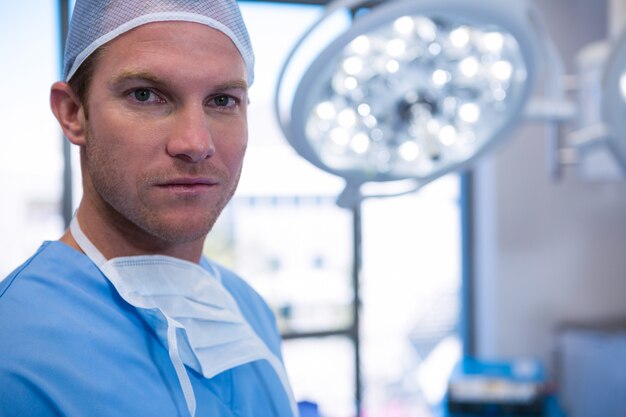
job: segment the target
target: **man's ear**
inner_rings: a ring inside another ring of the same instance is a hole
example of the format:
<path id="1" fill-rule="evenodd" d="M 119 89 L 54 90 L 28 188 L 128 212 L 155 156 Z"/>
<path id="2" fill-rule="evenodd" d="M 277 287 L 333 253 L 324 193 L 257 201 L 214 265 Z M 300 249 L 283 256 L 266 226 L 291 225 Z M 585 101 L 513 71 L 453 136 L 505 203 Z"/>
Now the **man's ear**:
<path id="1" fill-rule="evenodd" d="M 50 103 L 52 111 L 59 123 L 65 135 L 72 144 L 79 145 L 85 145 L 86 133 L 85 115 L 84 106 L 70 86 L 64 82 L 55 82 L 51 88 Z"/>

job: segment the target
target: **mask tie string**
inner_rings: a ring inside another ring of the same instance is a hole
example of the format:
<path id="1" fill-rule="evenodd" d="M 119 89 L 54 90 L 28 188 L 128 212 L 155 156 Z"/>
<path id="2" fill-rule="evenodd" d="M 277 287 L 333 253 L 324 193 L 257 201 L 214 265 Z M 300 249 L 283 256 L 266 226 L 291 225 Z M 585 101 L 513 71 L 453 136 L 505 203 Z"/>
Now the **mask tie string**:
<path id="1" fill-rule="evenodd" d="M 168 350 L 171 361 L 174 367 L 191 417 L 195 417 L 196 403 L 194 392 L 188 375 L 179 353 L 178 348 L 178 341 L 176 327 L 170 318 L 166 316 L 167 322 L 167 330 Z"/>

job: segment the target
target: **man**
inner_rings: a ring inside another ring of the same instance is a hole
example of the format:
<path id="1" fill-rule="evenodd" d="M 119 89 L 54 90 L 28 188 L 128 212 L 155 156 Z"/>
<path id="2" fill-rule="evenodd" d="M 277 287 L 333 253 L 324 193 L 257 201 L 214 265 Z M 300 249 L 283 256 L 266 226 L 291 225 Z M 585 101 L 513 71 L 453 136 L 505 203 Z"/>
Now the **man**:
<path id="1" fill-rule="evenodd" d="M 255 292 L 231 272 L 202 257 L 203 241 L 237 186 L 247 142 L 247 90 L 253 79 L 253 55 L 246 30 L 235 0 L 77 0 L 72 18 L 65 58 L 65 82 L 56 82 L 51 89 L 51 108 L 67 138 L 80 149 L 84 194 L 70 229 L 56 242 L 45 242 L 36 254 L 0 284 L 0 416 L 294 416 L 297 412 L 280 357 L 279 338 L 271 312 Z"/>

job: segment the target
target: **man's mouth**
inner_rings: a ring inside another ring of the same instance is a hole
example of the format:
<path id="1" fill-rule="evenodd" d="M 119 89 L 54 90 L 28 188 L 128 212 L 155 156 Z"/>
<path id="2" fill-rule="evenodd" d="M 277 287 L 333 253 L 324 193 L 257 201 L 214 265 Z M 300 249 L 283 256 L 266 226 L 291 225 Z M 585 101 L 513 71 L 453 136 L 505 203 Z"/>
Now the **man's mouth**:
<path id="1" fill-rule="evenodd" d="M 167 189 L 183 193 L 192 193 L 201 192 L 209 189 L 219 184 L 217 180 L 205 177 L 182 177 L 165 181 L 157 184 L 159 188 Z"/>

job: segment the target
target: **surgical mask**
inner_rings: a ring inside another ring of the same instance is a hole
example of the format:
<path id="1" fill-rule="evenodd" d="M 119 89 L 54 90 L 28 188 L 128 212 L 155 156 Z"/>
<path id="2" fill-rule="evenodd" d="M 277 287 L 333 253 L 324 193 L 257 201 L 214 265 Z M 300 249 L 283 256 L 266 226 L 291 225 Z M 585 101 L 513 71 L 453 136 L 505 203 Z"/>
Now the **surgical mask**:
<path id="1" fill-rule="evenodd" d="M 293 414 L 297 416 L 297 407 L 282 362 L 274 355 L 246 321 L 233 297 L 222 285 L 219 271 L 213 267 L 210 272 L 197 264 L 168 256 L 156 255 L 121 257 L 107 260 L 87 238 L 81 229 L 75 216 L 70 227 L 73 237 L 81 248 L 91 259 L 114 286 L 121 297 L 136 308 L 139 313 L 152 328 L 161 342 L 167 349 L 181 386 L 190 415 L 195 416 L 196 403 L 192 386 L 184 365 L 188 366 L 207 378 L 211 378 L 220 373 L 237 366 L 259 360 L 267 360 L 276 372 L 290 400 Z"/>

